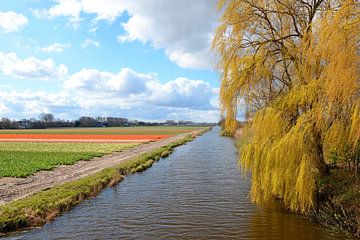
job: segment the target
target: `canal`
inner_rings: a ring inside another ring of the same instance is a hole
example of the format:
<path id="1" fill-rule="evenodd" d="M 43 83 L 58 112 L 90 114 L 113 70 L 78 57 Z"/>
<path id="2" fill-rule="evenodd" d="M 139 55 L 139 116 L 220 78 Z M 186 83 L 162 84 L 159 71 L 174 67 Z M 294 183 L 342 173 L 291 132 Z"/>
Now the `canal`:
<path id="1" fill-rule="evenodd" d="M 128 176 L 116 187 L 105 189 L 98 197 L 84 202 L 69 212 L 63 214 L 41 228 L 11 235 L 5 239 L 285 239 L 289 240 L 322 239 L 348 239 L 345 235 L 331 231 L 307 220 L 303 216 L 289 213 L 282 209 L 280 204 L 274 204 L 265 208 L 261 208 L 251 203 L 248 196 L 251 181 L 245 177 L 241 177 L 237 161 L 237 152 L 232 139 L 219 136 L 219 128 L 215 128 L 185 145 L 178 147 L 170 157 L 161 160 L 152 167 L 144 172 Z"/>

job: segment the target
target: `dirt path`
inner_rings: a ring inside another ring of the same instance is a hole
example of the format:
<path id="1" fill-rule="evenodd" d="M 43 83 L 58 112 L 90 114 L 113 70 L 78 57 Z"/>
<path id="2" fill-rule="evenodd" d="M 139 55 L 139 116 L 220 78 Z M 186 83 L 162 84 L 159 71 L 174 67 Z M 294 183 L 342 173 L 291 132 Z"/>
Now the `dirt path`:
<path id="1" fill-rule="evenodd" d="M 164 146 L 181 139 L 191 134 L 196 135 L 202 131 L 200 130 L 189 133 L 186 133 L 178 135 L 165 139 L 140 145 L 122 152 L 117 152 L 101 157 L 94 158 L 90 161 L 80 161 L 73 165 L 62 165 L 57 167 L 52 171 L 42 171 L 26 178 L 18 178 L 6 177 L 0 178 L 0 205 L 16 200 L 46 189 L 72 181 L 77 180 L 106 168 L 113 166 L 123 161 L 153 150 L 160 147 Z"/>

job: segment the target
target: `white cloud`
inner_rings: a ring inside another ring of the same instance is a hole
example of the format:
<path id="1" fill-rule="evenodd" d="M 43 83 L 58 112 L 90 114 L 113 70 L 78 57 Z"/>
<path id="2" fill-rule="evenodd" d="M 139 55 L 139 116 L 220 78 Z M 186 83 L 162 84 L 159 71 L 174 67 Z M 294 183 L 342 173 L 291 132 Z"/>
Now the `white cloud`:
<path id="1" fill-rule="evenodd" d="M 210 101 L 213 94 L 213 92 L 209 84 L 201 80 L 192 80 L 182 77 L 163 84 L 156 81 L 148 83 L 151 90 L 151 94 L 149 100 L 153 104 L 161 106 L 176 107 L 188 107 L 204 109 L 208 108 L 210 109 L 215 107 L 211 105 Z"/>
<path id="2" fill-rule="evenodd" d="M 97 89 L 101 90 L 103 87 L 104 82 L 110 78 L 111 78 L 112 74 L 107 72 L 102 72 L 96 69 L 82 69 L 82 70 L 72 75 L 69 79 L 64 82 L 64 87 L 67 89 L 79 89 L 88 91 L 97 90 Z"/>
<path id="3" fill-rule="evenodd" d="M 147 92 L 147 85 L 145 85 L 149 82 L 155 81 L 155 75 L 153 74 L 144 74 L 138 73 L 131 69 L 127 68 L 123 68 L 120 72 L 110 79 L 107 83 L 107 85 L 111 90 L 116 91 L 120 93 L 131 94 L 139 94 Z"/>
<path id="4" fill-rule="evenodd" d="M 95 14 L 94 22 L 101 20 L 106 20 L 110 22 L 114 21 L 117 17 L 121 15 L 125 10 L 123 5 L 120 1 L 116 0 L 56 0 L 56 5 L 48 9 L 33 10 L 34 15 L 39 18 L 47 18 L 64 17 L 68 17 L 71 24 L 76 27 L 83 21 L 82 14 L 84 13 L 91 14 Z"/>
<path id="5" fill-rule="evenodd" d="M 19 31 L 25 26 L 28 24 L 28 19 L 22 14 L 17 13 L 12 11 L 7 11 L 9 12 L 0 12 L 0 28 L 4 30 L 6 32 L 15 32 Z"/>
<path id="6" fill-rule="evenodd" d="M 154 80 L 154 75 L 148 74 L 149 75 L 138 73 L 131 69 L 127 68 L 122 68 L 119 72 L 115 74 L 108 72 L 104 71 L 100 71 L 96 69 L 87 69 L 85 68 L 80 71 L 72 75 L 69 79 L 64 82 L 64 87 L 69 90 L 73 89 L 87 91 L 87 92 L 94 91 L 98 92 L 115 93 L 125 96 L 144 93 L 147 89 L 146 82 Z"/>
<path id="7" fill-rule="evenodd" d="M 40 48 L 41 51 L 49 53 L 52 52 L 63 52 L 66 48 L 70 48 L 71 46 L 71 44 L 69 43 L 63 44 L 59 43 L 55 43 L 53 44 L 52 44 L 46 47 Z"/>
<path id="8" fill-rule="evenodd" d="M 210 48 L 211 44 L 212 34 L 216 25 L 216 0 L 174 0 L 170 1 L 166 0 L 139 0 L 135 1 L 127 0 L 126 8 L 130 15 L 129 19 L 123 26 L 126 32 L 124 35 L 118 37 L 118 41 L 129 41 L 138 40 L 145 43 L 149 42 L 156 48 L 164 49 L 169 58 L 179 66 L 187 68 L 210 69 L 214 68 L 215 57 Z"/>
<path id="9" fill-rule="evenodd" d="M 2 115 L 10 112 L 11 111 L 7 106 L 0 102 L 0 114 Z"/>
<path id="10" fill-rule="evenodd" d="M 62 91 L 55 93 L 50 93 L 42 91 L 34 91 L 28 90 L 20 92 L 12 91 L 0 91 L 0 111 L 1 117 L 7 117 L 12 119 L 31 118 L 36 118 L 41 112 L 49 112 L 54 114 L 56 118 L 69 119 L 76 119 L 82 116 L 115 116 L 150 121 L 163 121 L 168 119 L 181 120 L 190 120 L 200 122 L 216 122 L 219 118 L 219 113 L 218 109 L 195 109 L 190 106 L 186 107 L 180 107 L 160 106 L 148 103 L 146 98 L 142 100 L 102 92 L 94 94 L 94 92 L 84 91 Z"/>
<path id="11" fill-rule="evenodd" d="M 0 71 L 4 74 L 8 75 L 12 77 L 24 79 L 45 80 L 54 80 L 59 79 L 63 77 L 67 74 L 67 68 L 64 64 L 56 65 L 53 59 L 49 58 L 45 60 L 41 60 L 34 57 L 29 57 L 24 59 L 20 59 L 15 53 L 6 53 L 0 52 Z"/>
<path id="12" fill-rule="evenodd" d="M 34 11 L 36 16 L 52 18 L 62 16 L 68 17 L 70 21 L 74 26 L 78 26 L 85 18 L 84 14 L 89 14 L 85 17 L 92 19 L 92 29 L 97 29 L 97 21 L 102 20 L 107 20 L 111 22 L 121 15 L 126 11 L 129 15 L 129 19 L 123 25 L 126 34 L 118 36 L 118 41 L 122 42 L 138 40 L 144 43 L 149 43 L 154 47 L 158 49 L 164 49 L 169 59 L 178 65 L 185 68 L 206 69 L 213 69 L 216 62 L 215 54 L 211 50 L 211 41 L 214 30 L 217 24 L 217 19 L 216 0 L 122 0 L 57 0 L 55 5 L 48 9 Z"/>
<path id="13" fill-rule="evenodd" d="M 146 74 L 137 72 L 128 68 L 123 68 L 117 73 L 113 73 L 105 71 L 100 71 L 96 69 L 84 69 L 72 75 L 64 83 L 64 87 L 69 94 L 79 107 L 77 114 L 100 115 L 106 115 L 121 116 L 131 118 L 151 120 L 155 121 L 168 119 L 202 121 L 217 121 L 219 117 L 219 112 L 217 103 L 218 95 L 218 88 L 213 88 L 207 83 L 201 80 L 195 80 L 184 78 L 178 78 L 165 83 L 160 82 L 157 78 L 156 74 L 150 73 Z"/>
<path id="14" fill-rule="evenodd" d="M 109 72 L 104 71 L 100 71 L 96 69 L 84 69 L 72 75 L 69 79 L 64 82 L 65 89 L 72 90 L 79 90 L 89 92 L 93 92 L 111 94 L 123 97 L 127 97 L 130 95 L 137 95 L 146 93 L 148 90 L 147 84 L 150 82 L 155 82 L 155 74 L 146 74 L 138 73 L 133 70 L 129 68 L 123 68 L 116 74 Z"/>
<path id="15" fill-rule="evenodd" d="M 96 41 L 88 38 L 86 39 L 85 39 L 83 43 L 81 45 L 82 48 L 86 48 L 92 46 L 97 47 L 97 48 L 101 46 L 100 42 L 98 41 Z"/>
<path id="16" fill-rule="evenodd" d="M 0 88 L 0 114 L 12 118 L 35 117 L 41 112 L 50 112 L 61 118 L 74 119 L 82 115 L 96 116 L 97 115 L 118 116 L 156 121 L 168 119 L 202 121 L 216 121 L 218 117 L 218 89 L 212 87 L 203 80 L 195 80 L 181 77 L 164 83 L 158 80 L 157 75 L 153 73 L 140 73 L 128 68 L 123 68 L 117 73 L 85 68 L 69 76 L 65 65 L 56 65 L 53 59 L 40 60 L 34 57 L 30 57 L 23 59 L 19 58 L 15 53 L 0 53 L 0 71 L 5 74 L 16 78 L 44 80 L 67 78 L 64 82 L 64 89 L 56 93 L 28 90 L 20 92 L 6 86 Z"/>
<path id="17" fill-rule="evenodd" d="M 37 118 L 38 114 L 42 112 L 50 112 L 54 113 L 58 117 L 68 117 L 67 112 L 71 115 L 74 112 L 80 108 L 78 106 L 67 93 L 63 91 L 56 93 L 50 93 L 42 91 L 35 91 L 27 90 L 20 92 L 12 91 L 10 92 L 0 91 L 0 101 L 6 104 L 7 109 L 8 109 L 5 116 L 12 118 Z"/>
<path id="18" fill-rule="evenodd" d="M 212 88 L 209 84 L 201 80 L 193 80 L 182 77 L 165 83 L 160 82 L 153 73 L 146 74 L 138 73 L 131 69 L 127 68 L 123 68 L 116 74 L 104 71 L 100 71 L 96 69 L 84 69 L 72 75 L 69 79 L 64 82 L 65 89 L 74 90 L 78 93 L 82 92 L 85 95 L 92 95 L 91 99 L 97 98 L 95 95 L 108 98 L 117 98 L 118 102 L 151 104 L 153 106 L 159 106 L 175 108 L 208 109 L 216 109 L 217 105 L 212 105 L 213 101 L 213 97 L 217 95 L 216 90 Z"/>

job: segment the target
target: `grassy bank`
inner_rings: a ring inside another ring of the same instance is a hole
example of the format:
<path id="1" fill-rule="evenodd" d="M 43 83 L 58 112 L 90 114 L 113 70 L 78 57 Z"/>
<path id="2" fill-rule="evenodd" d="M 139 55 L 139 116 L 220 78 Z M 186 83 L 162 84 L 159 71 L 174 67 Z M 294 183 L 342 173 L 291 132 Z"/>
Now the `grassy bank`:
<path id="1" fill-rule="evenodd" d="M 10 203 L 0 207 L 0 232 L 4 233 L 8 232 L 36 226 L 40 226 L 51 220 L 62 212 L 67 211 L 84 200 L 95 196 L 104 188 L 108 186 L 112 186 L 122 180 L 125 175 L 142 171 L 150 167 L 156 161 L 163 157 L 167 157 L 171 153 L 173 148 L 192 140 L 193 136 L 188 137 L 137 157 L 123 162 L 113 167 L 105 169 L 97 173 L 73 182 L 68 183 Z"/>
<path id="2" fill-rule="evenodd" d="M 334 228 L 343 231 L 360 238 L 360 181 L 359 177 L 356 173 L 352 174 L 340 168 L 335 169 L 331 169 L 330 174 L 320 179 L 320 184 L 318 191 L 318 200 L 316 209 L 309 216 L 316 221 L 331 228 Z"/>

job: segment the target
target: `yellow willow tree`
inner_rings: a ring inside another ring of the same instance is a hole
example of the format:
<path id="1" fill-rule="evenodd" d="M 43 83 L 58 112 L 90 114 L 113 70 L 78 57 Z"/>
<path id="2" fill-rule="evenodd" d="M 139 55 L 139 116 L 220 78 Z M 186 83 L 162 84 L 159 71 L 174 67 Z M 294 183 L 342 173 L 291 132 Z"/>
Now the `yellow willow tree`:
<path id="1" fill-rule="evenodd" d="M 252 172 L 252 183 L 251 196 L 253 201 L 263 203 L 275 197 L 283 199 L 286 206 L 294 211 L 307 212 L 315 205 L 317 179 L 328 171 L 328 165 L 332 159 L 353 159 L 359 149 L 360 127 L 359 38 L 360 34 L 359 3 L 353 0 L 220 0 L 217 5 L 222 14 L 221 23 L 217 29 L 212 45 L 220 55 L 219 68 L 222 74 L 220 96 L 222 112 L 225 118 L 225 129 L 233 134 L 236 129 L 236 116 L 240 101 L 245 103 L 248 122 L 245 132 L 251 137 L 249 142 L 242 147 L 240 161 L 244 170 Z"/>

